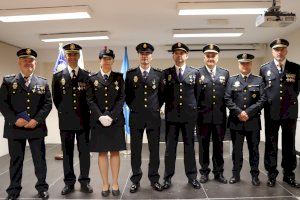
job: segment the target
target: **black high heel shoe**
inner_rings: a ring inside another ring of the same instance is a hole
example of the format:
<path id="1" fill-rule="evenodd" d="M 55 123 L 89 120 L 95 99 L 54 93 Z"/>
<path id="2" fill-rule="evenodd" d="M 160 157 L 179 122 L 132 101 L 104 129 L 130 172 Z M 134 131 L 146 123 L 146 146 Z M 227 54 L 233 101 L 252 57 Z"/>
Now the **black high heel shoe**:
<path id="1" fill-rule="evenodd" d="M 110 188 L 109 190 L 110 186 L 108 186 L 108 189 L 104 191 L 103 189 L 101 193 L 101 194 L 104 198 L 105 197 L 109 196 L 110 192 Z"/>

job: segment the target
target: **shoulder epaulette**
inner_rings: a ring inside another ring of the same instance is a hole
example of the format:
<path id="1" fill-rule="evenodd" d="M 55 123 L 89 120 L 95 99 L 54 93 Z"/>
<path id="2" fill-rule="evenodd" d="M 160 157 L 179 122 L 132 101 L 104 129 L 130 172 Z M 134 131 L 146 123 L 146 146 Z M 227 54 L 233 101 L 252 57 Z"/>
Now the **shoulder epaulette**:
<path id="1" fill-rule="evenodd" d="M 119 72 L 114 72 L 118 75 L 123 75 L 123 73 Z"/>
<path id="2" fill-rule="evenodd" d="M 126 71 L 129 72 L 135 70 L 137 68 L 130 68 Z"/>
<path id="3" fill-rule="evenodd" d="M 89 76 L 93 76 L 97 75 L 97 73 L 90 73 Z"/>
<path id="4" fill-rule="evenodd" d="M 231 77 L 236 77 L 240 74 L 238 74 L 230 76 Z"/>
<path id="5" fill-rule="evenodd" d="M 193 69 L 199 70 L 197 69 L 200 69 L 192 66 L 188 66 L 191 67 Z"/>
<path id="6" fill-rule="evenodd" d="M 154 70 L 161 72 L 164 71 L 162 69 L 153 67 Z"/>
<path id="7" fill-rule="evenodd" d="M 223 70 L 227 71 L 229 70 L 222 67 L 218 67 Z"/>
<path id="8" fill-rule="evenodd" d="M 13 77 L 17 76 L 15 74 L 11 74 L 9 75 L 5 75 L 5 78 Z"/>
<path id="9" fill-rule="evenodd" d="M 46 78 L 41 76 L 37 76 L 37 77 L 42 79 L 47 80 Z"/>
<path id="10" fill-rule="evenodd" d="M 270 60 L 269 62 L 262 64 L 261 67 L 262 67 L 270 63 Z"/>

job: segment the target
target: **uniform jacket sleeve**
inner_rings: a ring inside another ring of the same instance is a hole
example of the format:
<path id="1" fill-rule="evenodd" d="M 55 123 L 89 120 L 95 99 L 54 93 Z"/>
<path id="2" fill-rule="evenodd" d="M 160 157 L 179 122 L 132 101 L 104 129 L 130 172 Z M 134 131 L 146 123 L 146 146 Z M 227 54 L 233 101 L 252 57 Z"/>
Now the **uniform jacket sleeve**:
<path id="1" fill-rule="evenodd" d="M 62 100 L 62 97 L 60 91 L 61 89 L 60 88 L 58 79 L 56 75 L 53 75 L 52 82 L 52 87 L 53 101 L 56 108 L 58 109 L 60 104 Z"/>
<path id="2" fill-rule="evenodd" d="M 229 81 L 227 83 L 224 97 L 225 101 L 225 103 L 228 108 L 231 112 L 232 113 L 236 116 L 238 116 L 242 111 L 242 109 L 237 106 L 234 102 L 232 98 L 233 98 L 232 89 L 232 83 L 233 79 L 229 78 Z"/>
<path id="3" fill-rule="evenodd" d="M 50 89 L 48 84 L 46 82 L 45 87 L 45 94 L 43 100 L 42 98 L 41 106 L 40 110 L 37 113 L 34 118 L 38 123 L 44 122 L 46 118 L 50 112 L 52 108 L 52 99 Z"/>
<path id="4" fill-rule="evenodd" d="M 247 108 L 246 108 L 245 112 L 247 113 L 249 118 L 251 118 L 261 111 L 267 99 L 265 93 L 264 89 L 265 87 L 263 81 L 263 79 L 261 79 L 259 93 L 260 91 L 260 97 L 258 101 L 254 104 Z"/>
<path id="5" fill-rule="evenodd" d="M 4 117 L 7 121 L 14 124 L 16 121 L 16 115 L 13 108 L 11 107 L 10 102 L 8 91 L 9 91 L 9 86 L 7 82 L 4 77 L 0 90 L 0 110 Z"/>

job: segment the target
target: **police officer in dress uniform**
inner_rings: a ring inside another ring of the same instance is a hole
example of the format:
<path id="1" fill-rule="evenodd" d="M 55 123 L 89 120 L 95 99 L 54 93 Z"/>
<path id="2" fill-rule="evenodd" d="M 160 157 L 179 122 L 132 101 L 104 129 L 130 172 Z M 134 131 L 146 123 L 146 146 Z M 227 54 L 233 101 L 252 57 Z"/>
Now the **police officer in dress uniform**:
<path id="1" fill-rule="evenodd" d="M 47 171 L 45 155 L 45 145 L 44 138 L 47 134 L 47 128 L 45 122 L 45 120 L 52 108 L 51 94 L 46 79 L 42 77 L 34 75 L 37 53 L 28 47 L 27 49 L 22 49 L 17 52 L 18 60 L 20 71 L 19 75 L 13 75 L 5 76 L 0 90 L 0 110 L 5 118 L 4 137 L 8 139 L 8 146 L 10 158 L 10 184 L 6 191 L 8 194 L 7 199 L 17 199 L 22 188 L 21 184 L 23 164 L 25 151 L 26 141 L 28 141 L 30 147 L 35 170 L 35 173 L 38 180 L 35 187 L 38 191 L 38 197 L 46 200 L 49 196 L 48 192 L 48 185 L 46 182 L 46 173 Z"/>
<path id="2" fill-rule="evenodd" d="M 200 77 L 199 81 L 200 87 L 199 86 L 198 112 L 198 135 L 197 133 L 199 144 L 199 161 L 201 166 L 200 173 L 201 174 L 200 181 L 201 183 L 205 183 L 208 181 L 208 177 L 211 170 L 209 167 L 209 148 L 211 135 L 212 135 L 213 145 L 213 157 L 212 155 L 214 177 L 218 182 L 226 184 L 227 182 L 223 175 L 224 168 L 223 149 L 223 141 L 226 129 L 226 108 L 224 100 L 224 95 L 226 86 L 229 76 L 229 71 L 218 66 L 217 67 L 218 57 L 220 50 L 218 46 L 210 43 L 203 48 L 205 66 L 199 69 Z"/>
<path id="3" fill-rule="evenodd" d="M 88 103 L 91 110 L 91 135 L 90 150 L 93 152 L 98 152 L 98 163 L 99 169 L 102 179 L 102 190 L 101 195 L 106 198 L 110 193 L 110 185 L 112 188 L 111 192 L 113 196 L 119 196 L 120 193 L 118 181 L 120 166 L 120 157 L 119 152 L 126 149 L 124 125 L 125 122 L 123 112 L 123 107 L 125 99 L 125 85 L 122 73 L 112 71 L 115 56 L 114 51 L 106 47 L 100 51 L 99 55 L 100 67 L 100 71 L 94 74 L 90 77 L 87 95 Z M 112 184 L 110 184 L 108 175 L 109 165 L 110 165 L 112 180 Z M 108 152 L 110 152 L 110 156 L 108 156 Z"/>
<path id="4" fill-rule="evenodd" d="M 126 77 L 125 86 L 126 102 L 130 109 L 130 114 L 131 152 L 131 160 L 132 174 L 131 178 L 132 184 L 130 188 L 130 192 L 133 193 L 137 191 L 140 185 L 140 181 L 142 177 L 141 164 L 141 155 L 143 140 L 143 133 L 145 129 L 147 134 L 150 156 L 148 173 L 148 177 L 154 190 L 160 191 L 164 190 L 159 182 L 160 176 L 158 172 L 160 162 L 159 153 L 160 127 L 160 108 L 163 104 L 162 93 L 162 74 L 161 70 L 155 68 L 150 65 L 154 48 L 150 43 L 141 43 L 135 47 L 139 56 L 140 63 L 139 67 L 128 70 Z"/>
<path id="5" fill-rule="evenodd" d="M 74 191 L 74 185 L 76 181 L 76 177 L 73 166 L 74 148 L 74 139 L 76 137 L 79 154 L 80 171 L 80 175 L 78 179 L 81 185 L 81 191 L 85 193 L 92 193 L 93 189 L 89 184 L 90 180 L 89 175 L 90 164 L 89 143 L 89 110 L 86 98 L 86 87 L 89 76 L 88 72 L 78 67 L 78 60 L 80 56 L 79 51 L 82 47 L 76 44 L 72 43 L 64 46 L 63 48 L 66 54 L 66 58 L 68 65 L 66 68 L 61 71 L 54 74 L 52 82 L 53 100 L 58 111 L 60 135 L 62 144 L 63 156 L 64 180 L 65 186 L 61 192 L 62 196 Z"/>
<path id="6" fill-rule="evenodd" d="M 265 167 L 268 172 L 268 180 L 267 185 L 271 187 L 275 186 L 276 180 L 278 173 L 277 167 L 278 135 L 279 128 L 281 127 L 282 131 L 282 160 L 281 165 L 283 169 L 283 181 L 289 184 L 290 186 L 299 188 L 300 184 L 295 181 L 295 175 L 294 171 L 297 165 L 296 157 L 295 144 L 296 125 L 298 114 L 298 102 L 297 98 L 299 93 L 300 83 L 300 67 L 298 64 L 291 62 L 286 59 L 287 51 L 287 47 L 289 46 L 289 42 L 284 39 L 277 39 L 271 42 L 270 46 L 272 49 L 273 60 L 263 65 L 260 70 L 260 75 L 262 76 L 266 86 L 265 91 L 266 91 L 267 101 L 264 108 L 265 122 L 265 152 L 264 163 Z"/>
<path id="7" fill-rule="evenodd" d="M 233 167 L 232 171 L 233 175 L 228 183 L 233 184 L 240 181 L 240 173 L 243 163 L 243 148 L 244 138 L 246 137 L 248 146 L 252 180 L 252 184 L 256 186 L 260 185 L 260 181 L 258 177 L 259 173 L 258 164 L 259 166 L 259 148 L 261 124 L 260 121 L 260 112 L 266 99 L 264 92 L 264 84 L 262 78 L 251 73 L 252 63 L 254 56 L 250 54 L 244 53 L 237 56 L 239 63 L 240 74 L 230 77 L 227 84 L 225 94 L 225 102 L 230 111 L 228 122 L 228 127 L 230 128 L 233 147 L 232 153 Z"/>
<path id="8" fill-rule="evenodd" d="M 177 147 L 179 132 L 181 129 L 184 145 L 184 158 L 185 172 L 188 179 L 188 183 L 192 185 L 196 189 L 200 189 L 201 186 L 197 179 L 197 172 L 194 147 L 194 134 L 197 116 L 197 84 L 199 77 L 198 70 L 186 65 L 186 61 L 188 57 L 189 48 L 184 44 L 179 42 L 172 45 L 173 58 L 175 65 L 163 71 L 164 85 L 165 110 L 166 120 L 166 140 L 165 163 L 164 183 L 163 188 L 168 189 L 171 185 L 171 179 L 175 172 L 176 151 Z"/>

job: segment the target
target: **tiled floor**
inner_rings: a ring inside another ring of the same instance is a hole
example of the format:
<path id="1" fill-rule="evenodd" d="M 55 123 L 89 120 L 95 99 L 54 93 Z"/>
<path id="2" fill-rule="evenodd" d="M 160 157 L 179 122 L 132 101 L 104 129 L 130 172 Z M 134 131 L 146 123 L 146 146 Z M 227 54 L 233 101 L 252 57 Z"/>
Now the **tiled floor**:
<path id="1" fill-rule="evenodd" d="M 266 186 L 267 178 L 264 169 L 262 159 L 264 148 L 263 142 L 260 146 L 261 158 L 260 166 L 261 174 L 260 173 L 261 186 L 257 187 L 252 186 L 250 178 L 248 158 L 248 151 L 245 143 L 244 148 L 245 160 L 241 176 L 241 182 L 233 185 L 229 184 L 220 184 L 214 181 L 212 174 L 210 177 L 211 180 L 207 183 L 202 185 L 202 189 L 196 190 L 190 187 L 187 183 L 187 179 L 184 173 L 183 157 L 183 150 L 182 145 L 178 146 L 177 160 L 176 165 L 176 173 L 172 180 L 173 185 L 170 189 L 162 192 L 153 191 L 147 178 L 148 154 L 148 147 L 144 144 L 143 155 L 143 162 L 142 167 L 144 174 L 139 192 L 132 194 L 128 191 L 131 184 L 129 179 L 131 171 L 130 164 L 130 156 L 122 155 L 122 159 L 119 182 L 121 193 L 119 199 L 220 199 L 241 199 L 245 200 L 256 199 L 289 200 L 296 199 L 300 199 L 300 189 L 291 188 L 286 184 L 282 182 L 282 174 L 279 175 L 277 184 L 273 189 Z M 47 145 L 47 160 L 48 172 L 47 181 L 50 186 L 49 191 L 51 199 L 101 199 L 101 181 L 97 163 L 97 154 L 93 154 L 90 173 L 91 183 L 94 189 L 94 193 L 90 194 L 81 193 L 79 190 L 80 185 L 77 183 L 75 192 L 66 196 L 61 196 L 60 193 L 64 185 L 63 180 L 63 172 L 62 161 L 54 161 L 54 155 L 60 150 L 60 145 Z M 34 187 L 36 180 L 30 152 L 27 148 L 24 166 L 22 184 L 23 188 L 20 199 L 32 199 L 36 198 L 36 191 Z M 6 194 L 5 190 L 9 183 L 9 175 L 8 171 L 9 163 L 9 156 L 0 157 L 0 199 L 6 198 Z M 231 170 L 232 164 L 230 154 L 230 143 L 225 141 L 224 145 L 225 169 L 224 175 L 229 179 L 231 175 Z M 162 142 L 160 151 L 161 159 L 160 174 L 163 175 L 164 165 L 163 159 L 164 151 L 164 143 Z M 75 159 L 75 167 L 77 174 L 79 169 L 77 153 Z M 300 179 L 300 164 L 295 171 L 297 179 Z M 113 199 L 112 194 L 106 199 Z M 198 151 L 197 142 L 196 144 L 196 152 Z"/>

